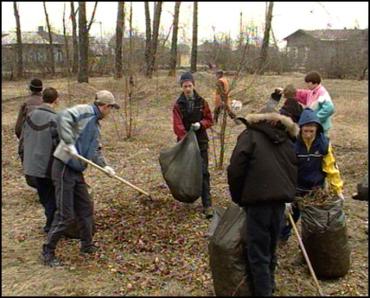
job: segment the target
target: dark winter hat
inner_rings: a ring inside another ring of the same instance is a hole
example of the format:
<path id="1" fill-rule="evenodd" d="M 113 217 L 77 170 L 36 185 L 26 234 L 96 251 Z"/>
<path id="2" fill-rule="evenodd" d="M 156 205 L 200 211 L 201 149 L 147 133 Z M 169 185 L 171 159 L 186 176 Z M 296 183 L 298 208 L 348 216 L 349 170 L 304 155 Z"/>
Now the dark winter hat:
<path id="1" fill-rule="evenodd" d="M 323 129 L 320 121 L 316 114 L 313 110 L 309 108 L 305 108 L 302 113 L 299 120 L 298 124 L 301 128 L 304 125 L 312 123 L 315 123 L 319 125 L 319 130 L 320 128 L 322 132 L 323 130 Z"/>
<path id="2" fill-rule="evenodd" d="M 195 85 L 194 79 L 192 74 L 190 73 L 192 72 L 187 72 L 183 74 L 182 74 L 180 78 L 180 86 L 182 86 L 182 84 L 186 81 L 190 81 L 194 84 L 192 85 Z"/>
<path id="3" fill-rule="evenodd" d="M 35 78 L 33 79 L 32 79 L 29 85 L 29 88 L 32 90 L 37 90 L 41 91 L 43 87 L 42 82 L 40 79 Z"/>

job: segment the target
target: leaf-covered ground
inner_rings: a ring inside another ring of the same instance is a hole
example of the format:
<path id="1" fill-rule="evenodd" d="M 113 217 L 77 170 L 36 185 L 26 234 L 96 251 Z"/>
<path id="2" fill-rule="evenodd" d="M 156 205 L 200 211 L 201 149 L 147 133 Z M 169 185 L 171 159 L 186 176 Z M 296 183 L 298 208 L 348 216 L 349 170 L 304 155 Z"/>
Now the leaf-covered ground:
<path id="1" fill-rule="evenodd" d="M 78 240 L 62 240 L 57 249 L 57 254 L 65 265 L 60 268 L 49 268 L 42 265 L 39 260 L 41 246 L 45 239 L 42 229 L 44 222 L 43 210 L 37 199 L 36 193 L 25 184 L 20 163 L 16 155 L 17 142 L 14 132 L 14 123 L 22 98 L 12 99 L 27 94 L 27 82 L 3 82 L 2 100 L 2 295 L 194 295 L 207 296 L 214 295 L 211 274 L 209 265 L 207 232 L 210 222 L 203 217 L 200 199 L 193 204 L 182 204 L 173 199 L 161 175 L 158 159 L 160 149 L 172 146 L 175 142 L 171 121 L 172 104 L 180 92 L 178 82 L 161 74 L 150 81 L 138 76 L 134 97 L 134 126 L 133 137 L 127 140 L 123 118 L 117 113 L 102 123 L 102 140 L 106 158 L 120 176 L 150 193 L 154 197 L 152 201 L 125 185 L 92 168 L 87 170 L 85 175 L 94 199 L 97 231 L 94 238 L 100 249 L 96 255 L 89 257 L 80 257 Z M 324 84 L 332 95 L 336 108 L 331 136 L 337 159 L 345 184 L 345 207 L 352 261 L 350 272 L 343 278 L 319 281 L 324 293 L 328 295 L 343 296 L 368 296 L 368 237 L 366 233 L 368 216 L 368 204 L 349 198 L 368 168 L 368 106 L 367 81 L 325 80 Z M 277 284 L 277 295 L 295 296 L 318 295 L 307 265 L 296 262 L 299 255 L 298 243 L 294 235 L 285 246 L 278 248 L 279 262 L 276 274 Z M 274 87 L 292 83 L 303 88 L 303 73 L 281 76 L 245 77 L 238 83 L 234 98 L 248 102 L 241 114 L 257 111 L 264 103 Z M 79 84 L 67 79 L 44 80 L 44 85 L 56 87 L 62 96 L 60 108 L 72 104 L 92 101 L 96 89 L 112 90 L 124 107 L 124 80 L 118 82 L 108 78 L 91 78 L 89 84 Z M 208 132 L 211 138 L 209 156 L 213 205 L 227 207 L 230 201 L 226 179 L 225 170 L 237 136 L 244 129 L 229 122 L 228 128 L 224 170 L 216 170 L 214 166 L 219 144 L 216 133 Z M 213 75 L 204 72 L 196 74 L 196 89 L 213 107 Z"/>

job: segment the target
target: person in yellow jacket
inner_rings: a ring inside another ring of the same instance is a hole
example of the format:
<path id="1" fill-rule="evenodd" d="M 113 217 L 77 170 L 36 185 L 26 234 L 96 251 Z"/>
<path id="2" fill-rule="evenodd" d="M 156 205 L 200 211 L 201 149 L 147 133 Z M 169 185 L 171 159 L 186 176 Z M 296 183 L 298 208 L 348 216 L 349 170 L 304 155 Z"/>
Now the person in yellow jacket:
<path id="1" fill-rule="evenodd" d="M 296 196 L 303 196 L 315 189 L 327 187 L 336 195 L 343 200 L 343 182 L 341 178 L 339 170 L 336 164 L 332 146 L 329 139 L 324 135 L 322 126 L 319 119 L 311 108 L 307 108 L 303 110 L 298 122 L 300 129 L 300 133 L 295 143 L 295 150 L 298 161 L 298 178 L 296 192 Z M 298 221 L 300 214 L 298 207 L 293 203 L 286 206 L 287 212 L 291 212 L 294 222 Z M 281 241 L 287 241 L 291 233 L 292 224 L 288 223 L 282 230 L 280 237 Z"/>
<path id="2" fill-rule="evenodd" d="M 224 108 L 226 112 L 227 112 L 230 118 L 234 120 L 236 117 L 235 113 L 231 110 L 230 106 L 230 102 L 229 93 L 230 89 L 228 81 L 224 76 L 224 72 L 222 70 L 218 70 L 217 72 L 216 70 L 216 76 L 217 80 L 216 85 L 215 100 L 214 117 L 215 123 L 218 123 L 218 119 L 219 115 Z"/>

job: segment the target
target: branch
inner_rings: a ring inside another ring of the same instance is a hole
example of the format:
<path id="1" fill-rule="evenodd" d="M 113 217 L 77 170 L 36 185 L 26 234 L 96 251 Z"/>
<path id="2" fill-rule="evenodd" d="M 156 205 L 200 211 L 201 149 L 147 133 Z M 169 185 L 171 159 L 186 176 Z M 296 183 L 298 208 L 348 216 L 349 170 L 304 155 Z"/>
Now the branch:
<path id="1" fill-rule="evenodd" d="M 87 27 L 87 31 L 90 31 L 91 26 L 93 22 L 97 6 L 98 2 L 99 1 L 96 1 L 94 7 L 90 21 Z"/>

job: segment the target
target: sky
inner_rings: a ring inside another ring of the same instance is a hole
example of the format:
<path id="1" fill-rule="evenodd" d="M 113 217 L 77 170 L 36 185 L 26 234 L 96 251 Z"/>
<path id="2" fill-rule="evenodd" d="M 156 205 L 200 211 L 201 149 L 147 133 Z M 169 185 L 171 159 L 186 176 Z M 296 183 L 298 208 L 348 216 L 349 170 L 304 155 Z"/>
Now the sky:
<path id="1" fill-rule="evenodd" d="M 351 29 L 356 26 L 360 29 L 368 28 L 368 2 L 274 2 L 272 25 L 274 35 L 280 47 L 285 45 L 282 39 L 299 29 L 311 30 L 318 29 L 341 29 L 346 28 Z M 198 41 L 212 40 L 214 32 L 230 34 L 232 38 L 236 38 L 240 31 L 240 12 L 242 12 L 242 19 L 243 27 L 258 26 L 258 35 L 263 36 L 263 31 L 266 2 L 198 2 Z M 117 2 L 98 2 L 95 21 L 91 28 L 90 34 L 95 37 L 110 36 L 114 35 L 117 15 Z M 25 31 L 36 31 L 38 26 L 46 26 L 44 11 L 42 2 L 17 2 L 19 6 L 19 11 L 21 22 L 21 29 Z M 179 38 L 181 42 L 191 43 L 193 2 L 182 2 L 180 10 L 180 23 Z M 52 27 L 62 32 L 62 23 L 64 3 L 66 3 L 66 13 L 68 17 L 70 10 L 69 2 L 46 2 L 50 21 Z M 13 6 L 13 2 L 2 2 L 2 32 L 15 30 L 15 20 Z M 140 32 L 145 33 L 144 2 L 133 2 L 133 27 Z M 167 35 L 173 20 L 174 2 L 163 2 L 161 21 L 162 32 Z M 87 16 L 89 20 L 95 2 L 87 2 Z M 71 32 L 71 25 L 68 21 L 67 32 Z M 151 10 L 154 3 L 150 2 Z M 124 3 L 128 7 L 129 1 Z M 74 6 L 77 7 L 77 1 Z"/>

